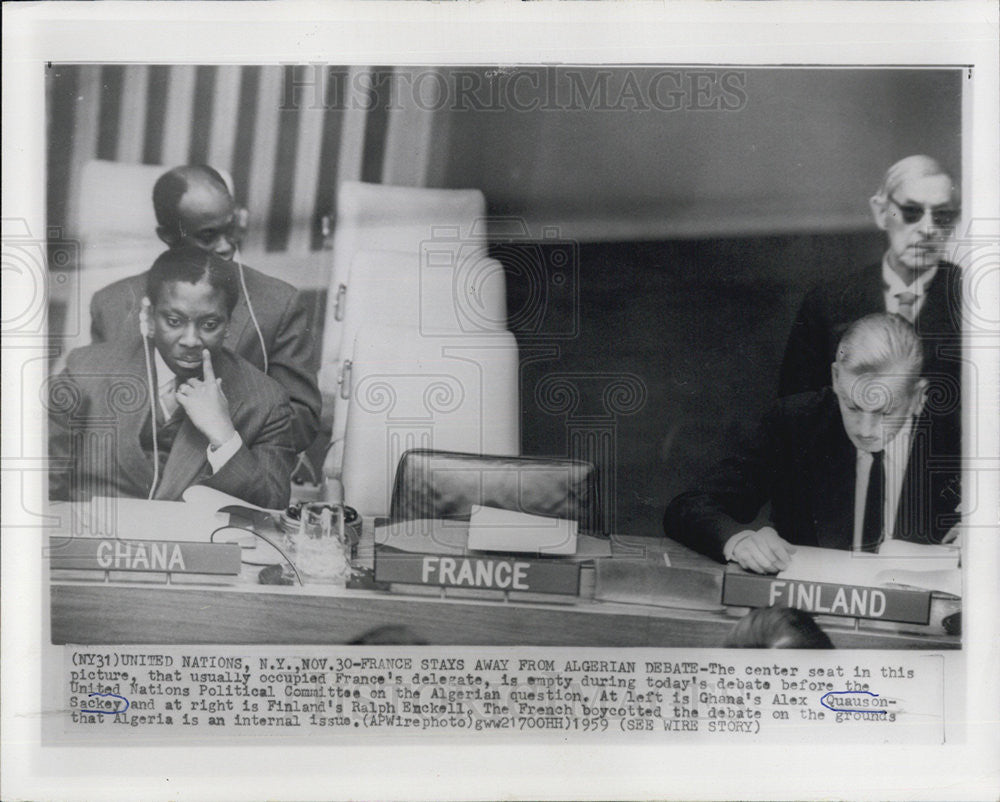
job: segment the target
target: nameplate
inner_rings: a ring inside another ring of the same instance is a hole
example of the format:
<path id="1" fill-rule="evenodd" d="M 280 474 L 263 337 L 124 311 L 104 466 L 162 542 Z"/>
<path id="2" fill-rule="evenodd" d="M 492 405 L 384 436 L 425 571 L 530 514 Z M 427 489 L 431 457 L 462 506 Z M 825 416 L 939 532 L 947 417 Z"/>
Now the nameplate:
<path id="1" fill-rule="evenodd" d="M 381 582 L 446 587 L 483 589 L 550 594 L 579 595 L 579 565 L 574 563 L 489 556 L 449 556 L 390 552 L 376 548 L 374 577 L 376 582 Z"/>
<path id="2" fill-rule="evenodd" d="M 930 616 L 931 591 L 878 587 L 880 588 L 804 581 L 741 573 L 730 569 L 725 574 L 723 590 L 723 604 L 754 607 L 793 607 L 817 614 L 907 623 L 928 624 Z"/>
<path id="3" fill-rule="evenodd" d="M 49 540 L 50 567 L 54 569 L 161 572 L 224 575 L 238 575 L 241 568 L 241 547 L 236 543 L 215 544 L 203 543 L 86 538 L 64 538 L 54 537 Z"/>

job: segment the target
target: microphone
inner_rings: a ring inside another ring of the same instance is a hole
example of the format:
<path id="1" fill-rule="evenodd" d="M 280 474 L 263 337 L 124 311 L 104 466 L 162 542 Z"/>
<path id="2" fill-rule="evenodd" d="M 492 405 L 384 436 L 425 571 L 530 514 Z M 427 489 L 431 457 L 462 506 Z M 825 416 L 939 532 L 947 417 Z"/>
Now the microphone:
<path id="1" fill-rule="evenodd" d="M 156 406 L 157 400 L 157 394 L 153 379 L 152 365 L 149 351 L 150 345 L 147 341 L 152 335 L 149 319 L 151 303 L 148 297 L 143 297 L 139 314 L 139 327 L 143 340 L 143 351 L 145 359 L 146 374 L 150 408 L 153 451 L 153 478 L 148 497 L 149 501 L 153 499 L 159 480 L 159 452 L 157 438 Z"/>
<path id="2" fill-rule="evenodd" d="M 148 297 L 142 297 L 141 306 L 139 313 L 139 326 L 140 334 L 145 338 L 151 337 L 152 335 L 149 323 L 149 311 L 151 307 L 151 303 Z"/>

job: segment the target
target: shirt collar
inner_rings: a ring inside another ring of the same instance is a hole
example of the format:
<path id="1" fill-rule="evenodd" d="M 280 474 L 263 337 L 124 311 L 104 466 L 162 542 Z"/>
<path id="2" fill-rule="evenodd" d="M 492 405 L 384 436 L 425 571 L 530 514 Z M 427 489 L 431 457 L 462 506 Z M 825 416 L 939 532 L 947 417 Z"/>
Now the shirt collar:
<path id="1" fill-rule="evenodd" d="M 153 344 L 152 348 L 154 355 L 158 394 L 159 396 L 168 389 L 174 390 L 176 382 L 176 376 L 163 359 L 158 349 Z"/>
<path id="2" fill-rule="evenodd" d="M 890 267 L 887 254 L 882 260 L 882 278 L 889 294 L 893 296 L 903 292 L 910 292 L 919 297 L 925 293 L 927 285 L 932 281 L 938 270 L 938 265 L 934 266 L 917 277 L 911 285 L 906 285 L 894 270 Z"/>
<path id="3" fill-rule="evenodd" d="M 909 458 L 909 448 L 912 435 L 914 417 L 911 415 L 889 443 L 884 448 L 883 458 L 888 462 L 900 467 L 905 466 Z M 860 449 L 856 449 L 857 460 L 872 460 L 872 453 Z"/>
<path id="4" fill-rule="evenodd" d="M 903 426 L 893 439 L 887 444 L 885 457 L 888 462 L 899 468 L 904 468 L 908 462 L 913 425 L 913 415 L 907 417 L 907 419 Z"/>

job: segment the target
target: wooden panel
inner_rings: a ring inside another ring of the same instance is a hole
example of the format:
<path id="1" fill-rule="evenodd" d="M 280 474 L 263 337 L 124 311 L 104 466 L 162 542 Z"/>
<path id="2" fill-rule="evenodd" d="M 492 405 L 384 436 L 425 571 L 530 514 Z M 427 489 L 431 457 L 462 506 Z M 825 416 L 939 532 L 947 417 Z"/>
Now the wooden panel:
<path id="1" fill-rule="evenodd" d="M 81 66 L 79 76 L 79 93 L 75 108 L 75 117 L 74 142 L 69 175 L 70 185 L 68 189 L 67 213 L 70 229 L 74 232 L 78 232 L 80 194 L 80 184 L 83 164 L 96 157 L 99 122 L 101 83 L 101 66 Z"/>
<path id="2" fill-rule="evenodd" d="M 232 172 L 233 152 L 238 114 L 238 105 L 240 92 L 241 68 L 237 66 L 218 66 L 217 70 L 213 101 L 212 127 L 210 137 L 208 162 L 212 167 Z"/>
<path id="3" fill-rule="evenodd" d="M 291 253 L 308 254 L 311 248 L 313 217 L 316 192 L 318 184 L 325 110 L 310 103 L 303 103 L 299 111 L 298 141 L 294 171 L 294 190 L 291 213 L 291 228 L 287 250 Z"/>
<path id="4" fill-rule="evenodd" d="M 391 106 L 389 111 L 382 176 L 383 184 L 420 187 L 426 186 L 431 148 L 431 136 L 434 123 L 434 112 L 428 108 L 420 108 L 412 81 L 402 90 L 397 92 L 398 105 Z M 422 101 L 432 108 L 439 103 L 439 99 L 428 95 Z M 429 87 L 436 87 L 435 81 L 421 81 L 422 91 L 430 93 Z M 432 73 L 437 71 L 422 68 L 412 73 Z M 398 68 L 396 80 L 400 81 Z"/>
<path id="5" fill-rule="evenodd" d="M 726 614 L 583 602 L 568 607 L 398 596 L 360 591 L 338 596 L 311 596 L 297 589 L 216 590 L 79 583 L 51 586 L 53 643 L 229 643 L 332 644 L 351 642 L 372 628 L 388 625 L 405 626 L 427 643 L 446 645 L 521 645 L 630 647 L 711 647 L 720 645 L 736 619 Z M 827 631 L 838 646 L 854 648 L 958 648 L 959 639 L 856 630 L 828 627 Z"/>
<path id="6" fill-rule="evenodd" d="M 367 117 L 366 105 L 368 101 L 365 87 L 366 83 L 361 77 L 366 74 L 370 75 L 370 67 L 351 66 L 347 78 L 348 93 L 345 104 L 344 120 L 338 160 L 338 181 L 360 181 Z"/>
<path id="7" fill-rule="evenodd" d="M 237 583 L 223 586 L 133 584 L 125 581 L 112 584 L 67 580 L 51 584 L 53 643 L 239 643 L 326 644 L 349 643 L 374 628 L 390 625 L 407 627 L 419 641 L 444 645 L 585 646 L 626 647 L 719 647 L 746 608 L 685 609 L 640 603 L 594 602 L 585 582 L 581 597 L 550 604 L 522 597 L 505 602 L 464 596 L 410 595 L 312 585 L 304 587 L 263 586 L 256 583 L 256 569 L 246 569 Z M 962 639 L 941 634 L 940 617 L 960 609 L 960 600 L 935 598 L 931 628 L 865 621 L 859 628 L 851 619 L 820 617 L 819 623 L 839 648 L 959 648 Z M 724 567 L 670 539 L 615 535 L 611 541 L 613 557 L 662 563 L 665 554 L 673 567 L 721 575 Z M 373 520 L 368 519 L 358 547 L 358 564 L 371 568 L 374 556 Z"/>
<path id="8" fill-rule="evenodd" d="M 250 167 L 248 185 L 246 189 L 247 205 L 250 215 L 250 226 L 246 239 L 246 250 L 265 250 L 266 228 L 273 189 L 276 149 L 278 140 L 279 110 L 283 88 L 283 72 L 281 68 L 268 66 L 261 69 L 259 85 L 252 160 Z"/>
<path id="9" fill-rule="evenodd" d="M 172 66 L 168 86 L 164 136 L 161 157 L 164 165 L 171 166 L 186 164 L 189 152 L 193 105 L 196 76 L 196 67 L 192 65 Z"/>
<path id="10" fill-rule="evenodd" d="M 125 67 L 125 71 L 116 160 L 130 163 L 141 163 L 143 153 L 149 68 L 141 65 Z"/>

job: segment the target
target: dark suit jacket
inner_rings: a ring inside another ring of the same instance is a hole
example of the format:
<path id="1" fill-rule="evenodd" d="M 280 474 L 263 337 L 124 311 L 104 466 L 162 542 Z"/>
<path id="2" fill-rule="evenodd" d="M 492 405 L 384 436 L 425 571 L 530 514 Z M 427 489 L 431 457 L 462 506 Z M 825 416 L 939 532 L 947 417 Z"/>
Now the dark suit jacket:
<path id="1" fill-rule="evenodd" d="M 68 355 L 66 369 L 49 382 L 50 498 L 60 500 L 89 500 L 93 495 L 147 498 L 154 476 L 152 459 L 140 446 L 140 432 L 151 412 L 142 338 L 77 348 Z M 206 456 L 207 438 L 185 417 L 175 438 L 155 493 L 155 499 L 178 500 L 189 485 L 202 484 L 267 508 L 282 508 L 288 503 L 291 473 L 296 456 L 291 427 L 292 414 L 284 389 L 240 357 L 223 348 L 212 361 L 216 375 L 221 378 L 233 423 L 244 443 L 239 450 L 214 476 Z"/>
<path id="2" fill-rule="evenodd" d="M 766 502 L 771 502 L 771 523 L 783 538 L 794 544 L 849 550 L 853 541 L 856 450 L 844 431 L 836 397 L 828 387 L 819 392 L 802 394 L 780 399 L 738 455 L 723 461 L 705 476 L 699 488 L 677 496 L 668 506 L 664 521 L 666 534 L 722 562 L 724 542 L 752 522 Z M 916 542 L 937 543 L 957 521 L 959 460 L 941 452 L 942 429 L 933 427 L 924 415 L 914 421 L 910 458 L 897 510 L 894 536 Z"/>
<path id="3" fill-rule="evenodd" d="M 304 451 L 314 440 L 318 431 L 321 400 L 316 375 L 315 337 L 308 327 L 308 316 L 296 289 L 285 282 L 244 266 L 246 284 L 268 351 L 268 375 L 280 384 L 288 394 L 294 415 L 292 423 L 295 449 Z M 119 280 L 95 293 L 91 302 L 92 342 L 99 343 L 118 340 L 139 341 L 139 311 L 146 292 L 146 273 Z M 263 371 L 264 361 L 260 343 L 241 290 L 226 336 L 225 346 Z"/>
<path id="4" fill-rule="evenodd" d="M 791 330 L 781 369 L 779 395 L 784 396 L 828 386 L 831 381 L 830 366 L 834 360 L 839 340 L 851 323 L 868 314 L 885 311 L 881 262 L 856 273 L 843 275 L 815 287 L 805 296 Z M 927 296 L 915 325 L 923 343 L 925 355 L 924 376 L 932 380 L 931 405 L 936 414 L 958 414 L 960 394 L 961 346 L 961 270 L 955 265 L 941 262 L 937 273 L 927 289 Z"/>

